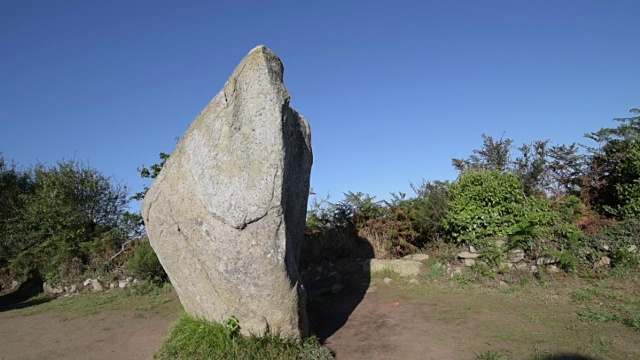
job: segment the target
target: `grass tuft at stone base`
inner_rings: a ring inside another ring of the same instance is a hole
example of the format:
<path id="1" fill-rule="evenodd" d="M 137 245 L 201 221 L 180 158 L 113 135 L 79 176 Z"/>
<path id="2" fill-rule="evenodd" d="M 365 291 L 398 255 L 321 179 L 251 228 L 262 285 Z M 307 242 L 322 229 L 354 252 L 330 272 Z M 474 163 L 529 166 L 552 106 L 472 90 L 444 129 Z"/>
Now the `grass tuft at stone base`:
<path id="1" fill-rule="evenodd" d="M 300 340 L 292 338 L 282 338 L 276 334 L 267 334 L 263 336 L 252 335 L 246 338 L 229 327 L 229 321 L 225 324 L 213 323 L 195 319 L 185 313 L 171 328 L 162 346 L 154 355 L 154 359 L 166 360 L 171 359 L 207 360 L 237 359 L 241 360 L 258 359 L 275 359 L 317 360 L 334 359 L 329 350 L 320 346 L 316 338 L 311 337 L 304 340 Z"/>

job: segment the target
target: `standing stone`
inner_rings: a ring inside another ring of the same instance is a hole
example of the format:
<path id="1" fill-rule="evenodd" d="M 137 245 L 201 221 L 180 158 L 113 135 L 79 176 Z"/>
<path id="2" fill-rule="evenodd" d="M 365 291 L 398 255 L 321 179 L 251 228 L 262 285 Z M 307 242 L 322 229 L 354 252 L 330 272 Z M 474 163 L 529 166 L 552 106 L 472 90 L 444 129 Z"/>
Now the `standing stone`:
<path id="1" fill-rule="evenodd" d="M 191 124 L 146 195 L 142 204 L 142 212 L 151 244 L 175 288 L 186 311 L 193 317 L 221 323 L 235 314 L 244 334 L 262 334 L 267 331 L 298 337 L 307 336 L 306 293 L 297 267 L 304 230 L 312 159 L 310 129 L 307 121 L 289 106 L 290 96 L 283 83 L 283 65 L 275 53 L 263 46 L 257 46 L 242 60 L 222 89 Z"/>

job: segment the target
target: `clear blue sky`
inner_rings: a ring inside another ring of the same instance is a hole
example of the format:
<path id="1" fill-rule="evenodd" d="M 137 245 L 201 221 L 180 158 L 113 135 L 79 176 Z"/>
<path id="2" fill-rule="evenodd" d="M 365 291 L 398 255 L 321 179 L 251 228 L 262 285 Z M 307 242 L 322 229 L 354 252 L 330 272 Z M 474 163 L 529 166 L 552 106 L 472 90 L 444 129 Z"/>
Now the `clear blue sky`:
<path id="1" fill-rule="evenodd" d="M 314 160 L 311 185 L 320 195 L 332 194 L 335 200 L 345 191 L 361 191 L 386 199 L 390 192 L 409 191 L 409 182 L 455 178 L 450 158 L 468 156 L 472 149 L 480 147 L 482 133 L 499 137 L 503 133 L 518 144 L 544 138 L 557 143 L 581 142 L 584 133 L 615 125 L 610 119 L 628 115 L 629 108 L 640 107 L 640 1 L 630 1 L 352 1 L 98 1 L 38 0 L 0 2 L 0 153 L 26 167 L 38 161 L 51 164 L 62 158 L 85 160 L 105 174 L 124 182 L 135 192 L 143 186 L 135 168 L 157 162 L 158 152 L 170 152 L 193 119 L 220 89 L 240 60 L 256 45 L 265 44 L 281 57 L 285 66 L 285 83 L 292 95 L 292 104 L 312 125 Z"/>

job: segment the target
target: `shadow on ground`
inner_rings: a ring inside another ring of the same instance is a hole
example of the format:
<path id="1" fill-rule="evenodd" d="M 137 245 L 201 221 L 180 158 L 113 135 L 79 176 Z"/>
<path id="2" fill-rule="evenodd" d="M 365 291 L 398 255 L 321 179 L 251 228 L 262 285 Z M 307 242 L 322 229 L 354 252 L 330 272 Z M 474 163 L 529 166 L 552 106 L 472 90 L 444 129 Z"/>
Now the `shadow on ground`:
<path id="1" fill-rule="evenodd" d="M 310 329 L 310 333 L 314 335 L 324 344 L 327 339 L 345 325 L 350 316 L 363 299 L 369 286 L 370 280 L 370 274 L 368 262 L 364 263 L 357 261 L 347 268 L 343 267 L 337 267 L 334 271 L 344 276 L 347 280 L 344 288 L 338 292 L 334 292 L 329 288 L 325 290 L 321 289 L 312 290 L 308 298 L 307 312 L 309 317 Z M 353 274 L 356 270 L 352 267 L 357 267 L 360 274 Z"/>
<path id="2" fill-rule="evenodd" d="M 53 299 L 44 297 L 33 299 L 35 296 L 40 295 L 43 291 L 43 279 L 37 274 L 31 274 L 28 279 L 24 282 L 13 292 L 0 296 L 0 312 L 11 310 L 26 308 L 48 302 Z"/>
<path id="3" fill-rule="evenodd" d="M 355 240 L 351 240 L 348 251 L 337 252 L 340 256 L 320 256 L 325 261 L 315 261 L 306 265 L 303 274 L 304 283 L 307 290 L 307 312 L 309 320 L 310 334 L 316 336 L 322 344 L 332 335 L 343 327 L 353 312 L 363 299 L 369 287 L 370 281 L 370 270 L 369 261 L 365 261 L 374 257 L 374 252 L 369 242 L 356 237 Z M 314 253 L 326 255 L 324 251 Z"/>

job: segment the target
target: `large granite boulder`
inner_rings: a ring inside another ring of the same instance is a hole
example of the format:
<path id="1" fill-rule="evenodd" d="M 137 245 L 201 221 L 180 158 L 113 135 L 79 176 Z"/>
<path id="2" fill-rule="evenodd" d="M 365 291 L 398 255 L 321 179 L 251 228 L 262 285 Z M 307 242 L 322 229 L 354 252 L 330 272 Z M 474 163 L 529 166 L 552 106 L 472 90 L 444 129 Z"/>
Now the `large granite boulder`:
<path id="1" fill-rule="evenodd" d="M 298 269 L 298 262 L 304 230 L 312 159 L 310 129 L 307 121 L 289 106 L 290 96 L 283 83 L 283 64 L 274 52 L 263 46 L 258 46 L 243 59 L 224 86 L 190 126 L 147 193 L 142 204 L 142 213 L 150 241 L 177 292 L 186 311 L 193 317 L 221 322 L 233 315 L 237 317 L 244 333 L 262 334 L 267 331 L 303 338 L 307 334 L 306 295 Z"/>

